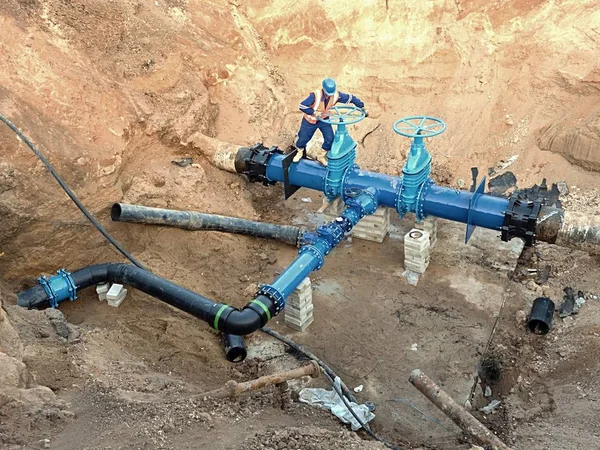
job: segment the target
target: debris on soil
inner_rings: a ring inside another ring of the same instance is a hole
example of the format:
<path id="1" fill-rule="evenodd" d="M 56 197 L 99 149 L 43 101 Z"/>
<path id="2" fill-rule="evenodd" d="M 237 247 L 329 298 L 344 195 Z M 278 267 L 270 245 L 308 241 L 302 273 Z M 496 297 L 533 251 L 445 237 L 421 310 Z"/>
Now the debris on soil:
<path id="1" fill-rule="evenodd" d="M 409 284 L 413 286 L 417 286 L 418 283 L 420 278 L 420 274 L 417 273 L 410 270 L 405 270 L 402 274 L 402 276 L 406 278 L 408 283 Z"/>
<path id="2" fill-rule="evenodd" d="M 179 159 L 173 160 L 172 159 L 171 163 L 180 167 L 185 167 L 189 166 L 193 164 L 193 158 L 189 157 Z"/>
<path id="3" fill-rule="evenodd" d="M 490 387 L 491 386 L 486 386 L 484 392 L 484 397 L 488 398 L 492 396 L 492 391 Z"/>
<path id="4" fill-rule="evenodd" d="M 480 411 L 487 415 L 491 414 L 501 405 L 501 401 L 497 400 L 492 400 L 488 405 L 480 409 Z"/>
<path id="5" fill-rule="evenodd" d="M 335 390 L 327 390 L 320 388 L 305 388 L 300 391 L 299 396 L 299 400 L 304 403 L 317 406 L 329 410 L 344 423 L 349 423 L 354 432 L 362 427 L 346 406 Z M 374 419 L 375 415 L 370 411 L 367 405 L 359 405 L 353 402 L 349 403 L 356 415 L 360 418 L 363 423 L 367 423 Z M 335 383 L 339 384 L 340 380 L 336 376 Z"/>
<path id="6" fill-rule="evenodd" d="M 66 318 L 62 312 L 57 309 L 53 308 L 47 308 L 44 312 L 58 335 L 66 339 L 69 337 L 69 329 Z"/>
<path id="7" fill-rule="evenodd" d="M 234 449 L 237 450 L 322 450 L 326 449 L 347 450 L 385 450 L 386 448 L 383 444 L 375 442 L 371 442 L 363 440 L 354 433 L 346 430 L 337 432 L 315 427 L 307 427 L 305 428 L 291 428 L 284 430 L 268 430 L 250 439 L 241 446 Z"/>
<path id="8" fill-rule="evenodd" d="M 527 321 L 528 328 L 535 334 L 540 335 L 545 335 L 551 330 L 555 309 L 555 304 L 549 297 L 539 297 L 534 300 L 530 314 Z"/>
<path id="9" fill-rule="evenodd" d="M 564 290 L 565 294 L 563 298 L 563 302 L 560 307 L 559 316 L 562 318 L 579 313 L 579 307 L 585 302 L 585 298 L 584 294 L 579 291 L 576 299 L 574 291 L 571 287 L 565 287 Z M 580 298 L 583 298 L 583 302 L 582 300 L 576 301 Z"/>
<path id="10" fill-rule="evenodd" d="M 500 195 L 505 194 L 508 190 L 517 186 L 517 178 L 512 172 L 508 171 L 503 174 L 491 179 L 488 183 L 488 187 L 490 194 Z"/>
<path id="11" fill-rule="evenodd" d="M 509 158 L 505 160 L 502 160 L 493 167 L 489 168 L 488 170 L 488 174 L 491 178 L 495 176 L 507 168 L 511 165 L 518 159 L 519 155 L 514 155 Z M 516 184 L 516 180 L 515 178 L 515 182 Z"/>

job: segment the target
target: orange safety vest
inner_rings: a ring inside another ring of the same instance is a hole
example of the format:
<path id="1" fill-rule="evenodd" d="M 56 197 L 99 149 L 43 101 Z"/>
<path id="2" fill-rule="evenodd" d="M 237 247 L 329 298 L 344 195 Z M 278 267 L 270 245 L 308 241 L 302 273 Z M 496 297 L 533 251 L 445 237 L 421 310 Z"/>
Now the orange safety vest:
<path id="1" fill-rule="evenodd" d="M 311 106 L 315 111 L 319 111 L 323 113 L 331 108 L 338 102 L 339 98 L 339 93 L 337 90 L 331 97 L 330 95 L 326 106 L 323 100 L 323 93 L 321 89 L 319 89 L 312 92 L 315 96 L 315 101 Z M 313 124 L 317 124 L 317 118 L 313 115 L 309 115 L 305 113 L 304 117 L 309 123 Z M 321 117 L 326 119 L 328 116 L 323 114 Z"/>

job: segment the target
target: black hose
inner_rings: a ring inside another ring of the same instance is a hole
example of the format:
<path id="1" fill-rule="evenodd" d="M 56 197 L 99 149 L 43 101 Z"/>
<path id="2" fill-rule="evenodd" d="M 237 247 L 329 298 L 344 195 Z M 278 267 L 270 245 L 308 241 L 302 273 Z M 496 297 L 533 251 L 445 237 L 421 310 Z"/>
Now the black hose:
<path id="1" fill-rule="evenodd" d="M 104 228 L 85 207 L 60 176 L 51 164 L 29 139 L 9 120 L 7 118 L 0 114 L 0 121 L 4 122 L 19 137 L 36 155 L 43 163 L 62 188 L 85 216 L 108 241 L 124 256 L 135 265 L 140 268 L 144 269 L 144 266 L 139 262 L 118 243 Z"/>
<path id="2" fill-rule="evenodd" d="M 294 226 L 271 224 L 232 217 L 188 211 L 172 210 L 119 203 L 115 203 L 111 209 L 111 217 L 113 221 L 161 225 L 175 227 L 190 230 L 201 230 L 234 233 L 278 240 L 293 245 L 297 246 L 306 229 Z"/>
<path id="3" fill-rule="evenodd" d="M 115 263 L 94 265 L 71 273 L 77 291 L 97 284 L 109 282 L 129 285 L 206 322 L 218 330 L 226 334 L 244 335 L 252 333 L 266 324 L 271 317 L 275 315 L 276 308 L 274 304 L 268 297 L 260 295 L 240 310 L 221 303 L 216 303 L 201 295 L 177 285 L 150 272 L 128 264 Z M 48 296 L 43 286 L 37 285 L 18 294 L 17 305 L 28 308 L 44 308 L 50 305 Z"/>

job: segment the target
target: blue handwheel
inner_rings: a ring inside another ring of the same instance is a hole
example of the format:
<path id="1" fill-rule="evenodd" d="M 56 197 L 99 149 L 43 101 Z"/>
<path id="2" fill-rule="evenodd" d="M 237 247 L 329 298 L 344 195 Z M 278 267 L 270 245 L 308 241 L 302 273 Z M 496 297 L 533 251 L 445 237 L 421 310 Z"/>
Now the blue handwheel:
<path id="1" fill-rule="evenodd" d="M 393 128 L 396 133 L 402 136 L 413 138 L 422 137 L 431 137 L 439 135 L 446 129 L 446 125 L 444 121 L 440 119 L 427 116 L 413 116 L 400 119 L 394 123 Z"/>
<path id="2" fill-rule="evenodd" d="M 366 116 L 365 112 L 361 109 L 353 105 L 342 105 L 336 106 L 326 112 L 328 118 L 323 118 L 319 117 L 318 120 L 324 123 L 335 125 L 347 125 L 356 123 L 364 119 Z"/>

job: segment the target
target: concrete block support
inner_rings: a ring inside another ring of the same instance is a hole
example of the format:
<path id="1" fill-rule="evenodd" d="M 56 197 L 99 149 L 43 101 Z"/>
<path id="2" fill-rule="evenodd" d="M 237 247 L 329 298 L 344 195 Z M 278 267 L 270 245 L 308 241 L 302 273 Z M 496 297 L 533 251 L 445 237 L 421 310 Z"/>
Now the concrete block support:
<path id="1" fill-rule="evenodd" d="M 119 307 L 125 298 L 128 290 L 124 288 L 123 285 L 118 284 L 114 283 L 110 288 L 106 294 L 106 299 L 109 305 L 115 307 Z"/>
<path id="2" fill-rule="evenodd" d="M 420 274 L 424 273 L 430 262 L 430 237 L 428 232 L 416 229 L 413 228 L 410 232 L 406 234 L 404 238 L 405 260 L 404 265 L 406 269 Z"/>
<path id="3" fill-rule="evenodd" d="M 420 222 L 414 224 L 414 228 L 419 230 L 426 231 L 429 235 L 430 243 L 430 247 L 433 248 L 437 241 L 437 225 L 438 219 L 432 216 L 428 216 Z"/>
<path id="4" fill-rule="evenodd" d="M 107 292 L 109 291 L 110 287 L 110 283 L 101 283 L 103 284 L 98 284 L 96 287 L 96 291 L 99 298 L 99 301 L 105 301 L 107 296 Z"/>
<path id="5" fill-rule="evenodd" d="M 388 233 L 390 224 L 390 209 L 385 207 L 379 207 L 374 214 L 365 217 L 355 226 L 350 234 L 355 238 L 382 243 Z M 328 222 L 333 220 L 340 215 L 344 208 L 344 204 L 341 198 L 337 197 L 334 201 L 330 202 L 325 197 L 323 200 L 323 205 L 318 212 L 324 214 L 324 221 Z"/>
<path id="6" fill-rule="evenodd" d="M 286 325 L 298 331 L 305 331 L 314 320 L 313 316 L 312 289 L 310 280 L 308 277 L 303 280 L 289 297 L 286 302 L 286 306 L 284 310 Z"/>

